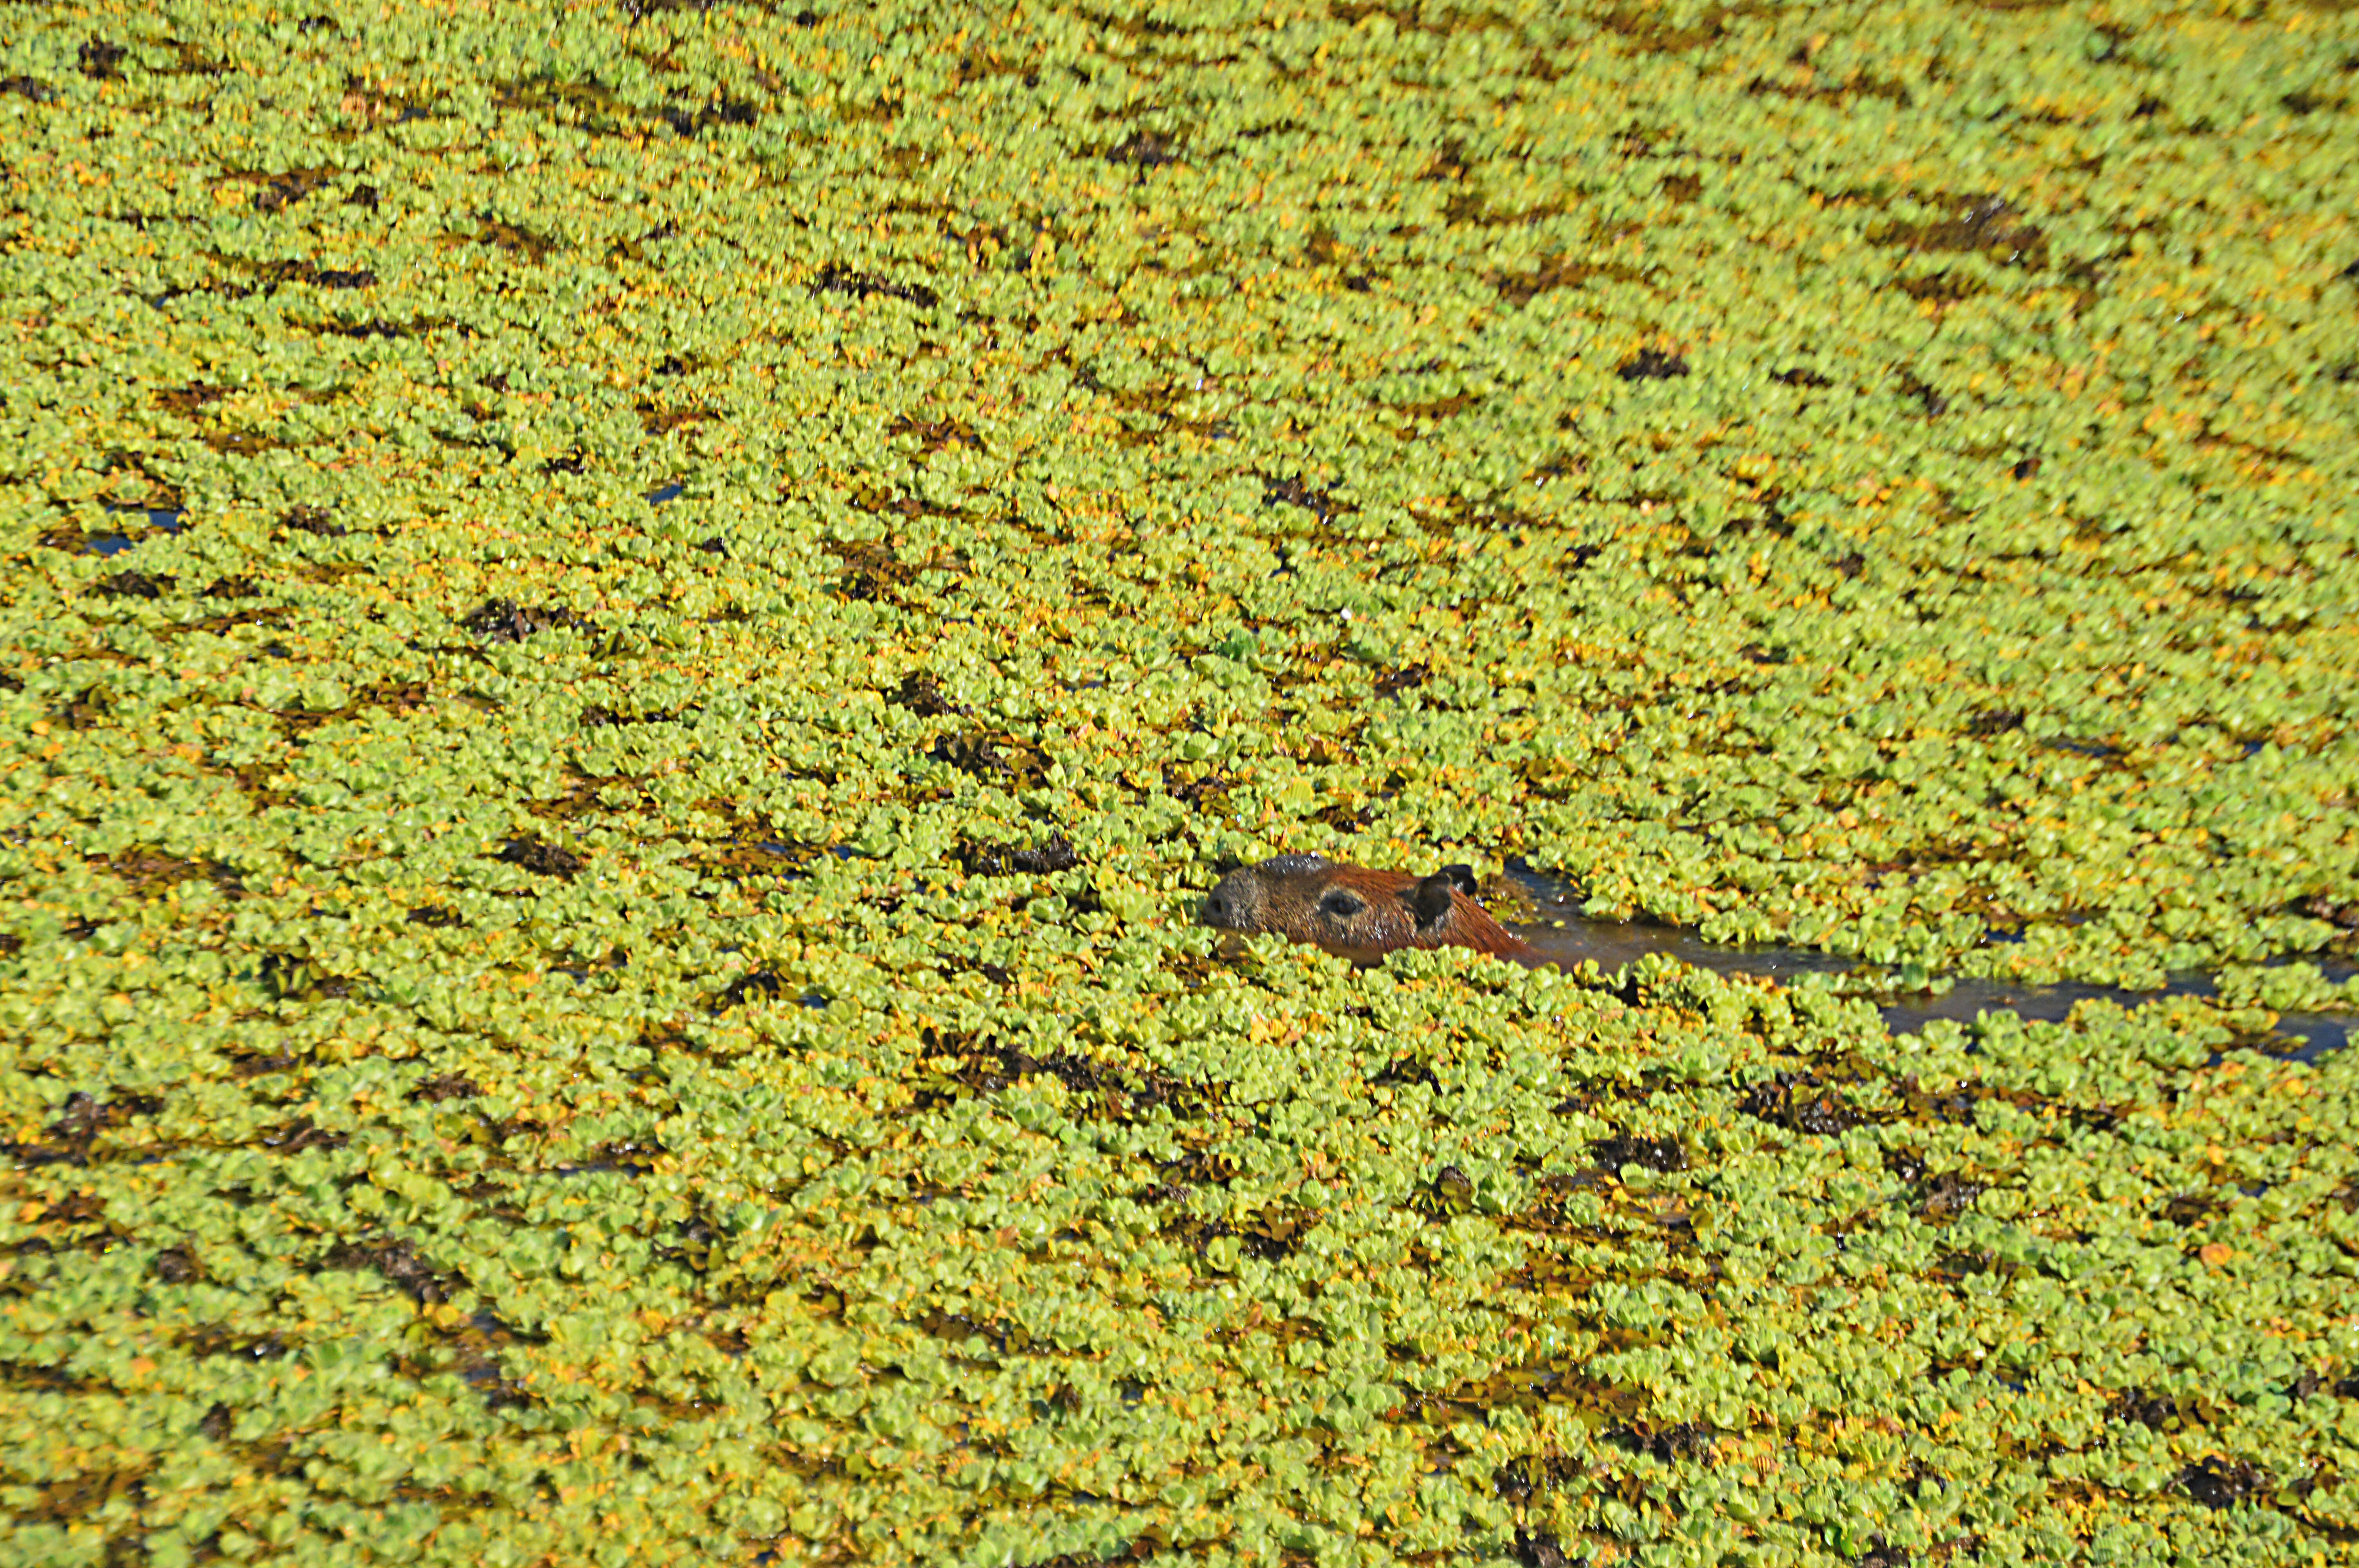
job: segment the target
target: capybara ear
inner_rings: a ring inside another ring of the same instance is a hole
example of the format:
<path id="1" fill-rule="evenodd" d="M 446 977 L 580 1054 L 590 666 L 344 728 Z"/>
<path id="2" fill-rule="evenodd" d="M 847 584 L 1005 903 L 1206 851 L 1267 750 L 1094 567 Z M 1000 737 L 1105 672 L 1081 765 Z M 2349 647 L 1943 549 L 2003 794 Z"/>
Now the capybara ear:
<path id="1" fill-rule="evenodd" d="M 1464 864 L 1451 864 L 1440 868 L 1439 874 L 1449 879 L 1459 891 L 1471 897 L 1477 895 L 1479 890 L 1472 867 Z"/>
<path id="2" fill-rule="evenodd" d="M 1452 909 L 1452 898 L 1458 886 L 1447 870 L 1424 878 L 1404 898 L 1411 905 L 1419 931 L 1430 931 L 1444 925 L 1450 920 Z"/>

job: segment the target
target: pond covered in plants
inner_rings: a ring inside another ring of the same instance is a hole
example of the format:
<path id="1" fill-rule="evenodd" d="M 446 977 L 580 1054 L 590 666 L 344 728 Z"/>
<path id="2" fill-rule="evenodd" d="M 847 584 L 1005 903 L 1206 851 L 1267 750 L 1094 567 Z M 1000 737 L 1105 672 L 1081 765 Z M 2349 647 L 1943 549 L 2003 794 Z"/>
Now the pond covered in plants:
<path id="1" fill-rule="evenodd" d="M 0 1525 L 25 1563 L 2290 1563 L 2344 1559 L 2359 1529 L 2359 1057 L 2304 1031 L 2349 1014 L 2359 922 L 2359 567 L 2355 14 L 2330 7 L 1121 6 L 396 6 L 375 12 L 92 3 L 12 12 L 0 72 L 8 164 L 0 321 Z M 1400 954 L 1368 970 L 1271 940 L 1222 952 L 1193 914 L 1219 867 L 1288 850 L 1578 887 L 1591 970 Z"/>

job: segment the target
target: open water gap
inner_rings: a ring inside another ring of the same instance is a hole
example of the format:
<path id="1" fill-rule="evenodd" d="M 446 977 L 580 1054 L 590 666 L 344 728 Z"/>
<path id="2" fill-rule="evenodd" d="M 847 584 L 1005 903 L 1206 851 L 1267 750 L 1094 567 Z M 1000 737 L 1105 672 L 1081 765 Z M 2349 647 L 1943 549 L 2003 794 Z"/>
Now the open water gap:
<path id="1" fill-rule="evenodd" d="M 1849 976 L 1897 987 L 1896 971 L 1854 958 L 1806 948 L 1717 945 L 1683 929 L 1643 923 L 1597 920 L 1581 914 L 1581 901 L 1568 884 L 1516 863 L 1506 871 L 1551 924 L 1509 925 L 1547 960 L 1568 970 L 1591 960 L 1608 974 L 1657 953 L 1713 973 L 1785 981 L 1810 975 Z M 2199 972 L 2172 975 L 2160 989 L 2145 990 L 2078 983 L 2035 984 L 1993 979 L 1952 978 L 1940 991 L 1888 992 L 1877 1004 L 1894 1033 L 1916 1033 L 1938 1018 L 1970 1022 L 1984 1011 L 2006 1011 L 2027 1020 L 2060 1022 L 2083 1000 L 2104 1000 L 2126 1009 L 2174 996 L 2211 998 L 2219 994 L 2213 978 Z M 2284 1044 L 2271 1054 L 2308 1062 L 2345 1045 L 2354 1013 L 2281 1012 L 2272 1034 Z M 2328 980 L 2341 982 L 2359 970 L 2350 962 L 2318 961 Z"/>

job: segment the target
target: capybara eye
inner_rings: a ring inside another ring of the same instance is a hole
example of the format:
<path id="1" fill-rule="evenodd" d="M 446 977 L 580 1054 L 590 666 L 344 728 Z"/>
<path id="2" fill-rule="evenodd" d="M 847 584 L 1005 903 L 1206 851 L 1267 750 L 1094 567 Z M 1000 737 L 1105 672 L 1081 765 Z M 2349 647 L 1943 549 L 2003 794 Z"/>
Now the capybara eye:
<path id="1" fill-rule="evenodd" d="M 1339 919 L 1350 919 L 1363 913 L 1367 906 L 1364 899 L 1349 890 L 1338 888 L 1327 891 L 1321 898 L 1320 906 L 1322 912 L 1332 917 Z"/>

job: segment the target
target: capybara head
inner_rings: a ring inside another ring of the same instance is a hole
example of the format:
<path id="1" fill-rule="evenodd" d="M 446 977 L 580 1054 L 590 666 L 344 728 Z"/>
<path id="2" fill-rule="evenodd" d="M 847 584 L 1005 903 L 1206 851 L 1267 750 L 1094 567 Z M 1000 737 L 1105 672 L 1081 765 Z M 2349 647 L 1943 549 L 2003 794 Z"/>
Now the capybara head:
<path id="1" fill-rule="evenodd" d="M 1374 963 L 1391 950 L 1459 946 L 1508 957 L 1529 953 L 1527 946 L 1496 924 L 1473 898 L 1476 885 L 1470 867 L 1453 864 L 1425 877 L 1341 864 L 1315 855 L 1283 855 L 1233 871 L 1220 881 L 1204 903 L 1202 924 L 1247 935 L 1276 932 L 1362 963 Z"/>

